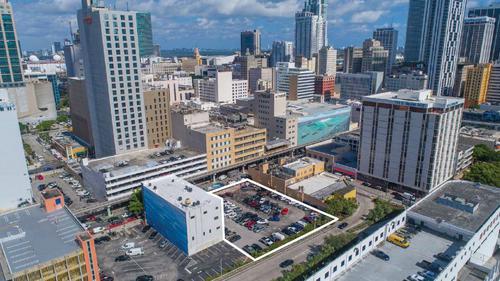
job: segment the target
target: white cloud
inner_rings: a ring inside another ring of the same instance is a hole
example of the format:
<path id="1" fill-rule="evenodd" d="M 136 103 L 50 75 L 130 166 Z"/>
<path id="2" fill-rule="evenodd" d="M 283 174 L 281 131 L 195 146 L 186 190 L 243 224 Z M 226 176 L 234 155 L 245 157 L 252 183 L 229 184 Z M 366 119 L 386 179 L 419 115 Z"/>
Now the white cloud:
<path id="1" fill-rule="evenodd" d="M 376 10 L 374 11 L 365 11 L 353 14 L 351 18 L 351 22 L 354 23 L 373 23 L 379 20 L 380 18 L 385 12 L 380 10 Z"/>

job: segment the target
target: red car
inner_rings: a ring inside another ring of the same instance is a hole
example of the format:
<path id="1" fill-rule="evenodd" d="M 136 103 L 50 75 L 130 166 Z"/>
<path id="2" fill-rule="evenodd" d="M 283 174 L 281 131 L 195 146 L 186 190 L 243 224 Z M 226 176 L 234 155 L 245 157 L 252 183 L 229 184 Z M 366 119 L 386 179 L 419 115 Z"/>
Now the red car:
<path id="1" fill-rule="evenodd" d="M 281 211 L 281 215 L 285 216 L 286 215 L 287 215 L 289 211 L 288 208 L 283 208 Z"/>
<path id="2" fill-rule="evenodd" d="M 255 224 L 256 222 L 252 220 L 247 221 L 244 225 L 246 227 L 251 230 Z"/>

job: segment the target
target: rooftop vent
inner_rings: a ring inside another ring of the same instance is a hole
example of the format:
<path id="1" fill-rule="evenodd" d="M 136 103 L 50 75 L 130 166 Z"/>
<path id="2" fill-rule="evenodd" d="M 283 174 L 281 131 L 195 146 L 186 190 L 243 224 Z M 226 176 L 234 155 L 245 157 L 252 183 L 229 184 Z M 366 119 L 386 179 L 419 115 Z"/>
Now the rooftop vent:
<path id="1" fill-rule="evenodd" d="M 465 198 L 460 197 L 449 194 L 444 194 L 437 198 L 436 202 L 443 205 L 473 214 L 477 209 L 479 204 L 479 203 L 466 200 Z"/>
<path id="2" fill-rule="evenodd" d="M 190 198 L 186 198 L 184 201 L 184 205 L 188 206 L 192 205 L 190 204 L 192 203 Z"/>
<path id="3" fill-rule="evenodd" d="M 117 167 L 123 167 L 128 166 L 129 162 L 128 164 L 128 161 L 124 160 L 122 161 L 120 161 L 115 164 Z"/>
<path id="4" fill-rule="evenodd" d="M 177 199 L 179 202 L 182 201 L 182 197 L 180 195 Z"/>

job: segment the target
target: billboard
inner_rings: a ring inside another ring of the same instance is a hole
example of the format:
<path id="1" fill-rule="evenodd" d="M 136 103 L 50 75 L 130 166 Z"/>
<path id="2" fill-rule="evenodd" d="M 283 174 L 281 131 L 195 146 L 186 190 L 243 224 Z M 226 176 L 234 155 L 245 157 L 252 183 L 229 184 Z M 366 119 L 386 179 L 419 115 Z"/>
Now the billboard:
<path id="1" fill-rule="evenodd" d="M 311 116 L 307 116 L 299 118 L 298 127 L 298 145 L 301 145 L 315 142 L 331 138 L 338 134 L 349 130 L 351 107 L 343 107 L 327 112 L 320 112 Z"/>

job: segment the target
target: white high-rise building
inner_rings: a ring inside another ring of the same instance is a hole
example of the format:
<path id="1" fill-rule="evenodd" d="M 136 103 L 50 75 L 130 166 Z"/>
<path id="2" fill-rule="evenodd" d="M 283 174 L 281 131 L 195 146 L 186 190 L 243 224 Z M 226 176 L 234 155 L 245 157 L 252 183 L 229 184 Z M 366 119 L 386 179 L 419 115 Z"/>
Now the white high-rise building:
<path id="1" fill-rule="evenodd" d="M 31 191 L 31 186 L 23 147 L 15 105 L 8 100 L 8 95 L 6 90 L 0 90 L 0 122 L 3 136 L 0 148 L 1 159 L 0 164 L 0 180 L 2 183 L 0 186 L 0 212 L 10 209 L 17 208 L 22 202 L 31 202 L 32 198 Z"/>
<path id="2" fill-rule="evenodd" d="M 327 0 L 307 0 L 302 11 L 296 13 L 295 18 L 295 56 L 300 56 L 311 59 L 314 54 L 317 54 L 320 49 L 328 44 L 327 35 L 327 6 L 328 8 Z"/>
<path id="3" fill-rule="evenodd" d="M 317 69 L 316 74 L 321 75 L 328 75 L 335 76 L 336 74 L 336 70 L 337 52 L 333 47 L 329 46 L 323 46 L 319 51 L 318 56 Z"/>
<path id="4" fill-rule="evenodd" d="M 140 67 L 139 41 L 136 12 L 130 11 L 118 11 L 103 7 L 90 0 L 84 0 L 82 9 L 78 10 L 78 21 L 81 38 L 81 45 L 84 64 L 87 96 L 96 156 L 103 157 L 147 148 L 147 139 Z"/>
<path id="5" fill-rule="evenodd" d="M 451 96 L 453 93 L 453 89 L 457 67 L 462 36 L 462 32 L 466 5 L 467 0 L 410 0 L 409 7 L 407 26 L 405 50 L 405 59 L 410 62 L 423 62 L 427 67 L 427 73 L 429 76 L 429 86 L 435 95 Z"/>
<path id="6" fill-rule="evenodd" d="M 297 68 L 291 63 L 278 63 L 277 78 L 277 90 L 281 92 L 285 92 L 288 98 L 293 100 L 302 99 L 309 99 L 313 98 L 314 92 L 314 87 L 315 77 L 314 72 L 308 69 L 304 68 Z"/>
<path id="7" fill-rule="evenodd" d="M 199 97 L 201 101 L 220 103 L 235 103 L 237 99 L 245 98 L 248 97 L 248 80 L 237 80 L 232 78 L 232 71 L 217 71 L 214 78 L 207 78 L 194 80 L 195 95 Z"/>
<path id="8" fill-rule="evenodd" d="M 430 192 L 443 183 L 453 177 L 455 170 L 456 152 L 463 107 L 464 99 L 432 96 L 432 90 L 403 90 L 396 92 L 389 92 L 368 96 L 363 98 L 360 145 L 358 157 L 358 178 L 369 181 L 380 186 L 409 188 L 422 193 Z"/>

